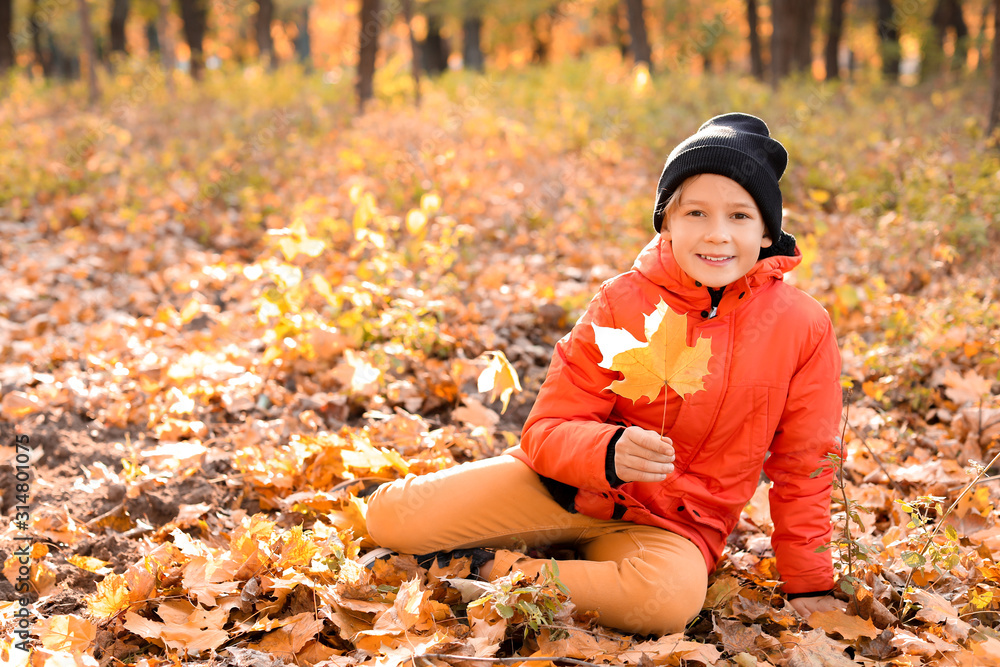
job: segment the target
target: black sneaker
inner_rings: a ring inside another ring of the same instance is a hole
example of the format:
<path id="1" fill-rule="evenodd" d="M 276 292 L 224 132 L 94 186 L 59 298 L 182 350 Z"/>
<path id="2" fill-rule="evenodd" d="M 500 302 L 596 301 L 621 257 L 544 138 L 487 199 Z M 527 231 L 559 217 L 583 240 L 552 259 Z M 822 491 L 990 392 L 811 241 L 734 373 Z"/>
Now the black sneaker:
<path id="1" fill-rule="evenodd" d="M 470 548 L 450 551 L 438 551 L 416 556 L 418 564 L 425 568 L 430 569 L 436 564 L 439 569 L 446 569 L 455 561 L 462 558 L 468 558 L 470 570 L 469 578 L 483 579 L 480 575 L 480 568 L 486 563 L 494 559 L 495 550 L 484 548 Z"/>

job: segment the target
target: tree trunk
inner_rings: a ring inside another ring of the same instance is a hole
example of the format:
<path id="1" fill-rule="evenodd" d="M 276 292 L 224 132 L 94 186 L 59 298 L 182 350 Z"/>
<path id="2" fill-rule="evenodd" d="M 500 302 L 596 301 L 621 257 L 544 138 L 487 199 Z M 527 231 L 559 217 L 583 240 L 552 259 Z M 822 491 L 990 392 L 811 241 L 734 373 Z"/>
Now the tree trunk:
<path id="1" fill-rule="evenodd" d="M 207 9 L 206 0 L 179 0 L 185 38 L 191 52 L 190 69 L 191 77 L 198 81 L 201 77 L 204 63 L 203 43 L 207 20 Z"/>
<path id="2" fill-rule="evenodd" d="M 411 74 L 414 82 L 415 98 L 415 106 L 419 108 L 422 102 L 421 91 L 420 62 L 420 56 L 419 43 L 414 34 L 412 26 L 413 20 L 413 0 L 402 0 L 403 4 L 404 16 L 406 23 L 409 43 L 411 51 Z"/>
<path id="3" fill-rule="evenodd" d="M 13 46 L 13 0 L 0 0 L 0 74 L 5 72 L 15 64 L 15 54 Z"/>
<path id="4" fill-rule="evenodd" d="M 626 7 L 633 59 L 635 64 L 645 63 L 648 71 L 652 72 L 651 51 L 648 40 L 644 14 L 644 0 L 626 0 Z"/>
<path id="5" fill-rule="evenodd" d="M 175 59 L 176 51 L 172 36 L 168 28 L 168 18 L 170 14 L 170 0 L 158 0 L 159 12 L 156 21 L 156 30 L 159 42 L 162 48 L 161 57 L 161 65 L 164 71 L 167 91 L 172 94 L 174 89 L 173 74 L 176 66 Z"/>
<path id="6" fill-rule="evenodd" d="M 156 20 L 147 20 L 145 27 L 145 34 L 147 41 L 147 49 L 150 54 L 159 54 L 161 50 L 159 37 L 157 33 Z"/>
<path id="7" fill-rule="evenodd" d="M 977 71 L 983 67 L 983 62 L 985 50 L 986 38 L 986 32 L 989 16 L 989 10 L 994 3 L 986 0 L 983 4 L 980 20 L 980 28 L 979 33 L 976 39 L 976 52 L 977 50 L 976 67 Z"/>
<path id="8" fill-rule="evenodd" d="M 880 44 L 880 51 L 882 62 L 882 73 L 889 82 L 898 82 L 901 53 L 899 23 L 891 0 L 877 0 L 877 28 Z"/>
<path id="9" fill-rule="evenodd" d="M 994 34 L 992 50 L 992 64 L 991 87 L 992 99 L 988 127 L 988 134 L 990 135 L 1000 127 L 1000 0 L 994 1 Z"/>
<path id="10" fill-rule="evenodd" d="M 544 64 L 548 62 L 551 40 L 552 17 L 550 12 L 546 11 L 533 17 L 530 21 L 530 30 L 532 41 L 532 62 L 536 64 Z"/>
<path id="11" fill-rule="evenodd" d="M 484 56 L 481 45 L 482 21 L 481 16 L 466 17 L 463 21 L 463 60 L 465 68 L 481 72 L 485 70 L 485 63 Z"/>
<path id="12" fill-rule="evenodd" d="M 430 76 L 439 75 L 447 70 L 450 51 L 449 43 L 441 36 L 442 21 L 439 15 L 427 15 L 427 34 L 425 39 L 421 44 L 422 62 L 424 71 Z"/>
<path id="13" fill-rule="evenodd" d="M 621 23 L 621 15 L 622 3 L 618 2 L 612 2 L 608 16 L 611 29 L 611 37 L 613 42 L 617 47 L 623 60 L 625 59 L 629 52 L 629 46 L 625 38 L 625 32 L 622 28 Z"/>
<path id="14" fill-rule="evenodd" d="M 100 91 L 96 68 L 96 55 L 93 32 L 90 21 L 89 7 L 86 0 L 78 0 L 78 11 L 81 35 L 81 51 L 80 56 L 81 66 L 87 76 L 88 94 L 88 103 L 92 105 L 96 103 L 100 97 Z"/>
<path id="15" fill-rule="evenodd" d="M 830 0 L 830 14 L 827 43 L 825 48 L 826 80 L 839 79 L 839 54 L 844 18 L 844 0 Z"/>
<path id="16" fill-rule="evenodd" d="M 259 58 L 268 68 L 273 68 L 275 64 L 271 27 L 274 11 L 273 0 L 257 0 L 258 9 L 254 21 L 254 27 Z"/>
<path id="17" fill-rule="evenodd" d="M 301 9 L 296 21 L 297 33 L 294 44 L 296 55 L 299 62 L 305 65 L 307 71 L 310 71 L 312 67 L 311 56 L 311 36 L 309 31 L 310 9 L 310 5 L 305 5 Z"/>
<path id="18" fill-rule="evenodd" d="M 359 113 L 363 113 L 365 105 L 373 96 L 373 84 L 380 29 L 379 15 L 380 9 L 380 0 L 362 0 L 360 10 L 360 22 L 358 76 L 357 82 L 358 102 Z"/>
<path id="19" fill-rule="evenodd" d="M 751 62 L 751 74 L 760 81 L 764 81 L 764 68 L 759 34 L 758 29 L 758 17 L 757 4 L 756 0 L 747 0 L 747 15 L 749 30 L 749 34 Z"/>
<path id="20" fill-rule="evenodd" d="M 952 70 L 958 70 L 962 68 L 967 60 L 968 48 L 968 27 L 965 23 L 960 0 L 938 0 L 931 16 L 932 35 L 922 43 L 921 64 L 921 80 L 939 72 L 944 62 L 944 44 L 948 30 L 953 28 L 955 35 L 954 54 L 948 68 Z"/>
<path id="21" fill-rule="evenodd" d="M 773 81 L 776 85 L 779 80 L 795 71 L 808 71 L 811 67 L 811 32 L 813 20 L 815 16 L 815 0 L 772 0 L 772 44 L 771 53 Z"/>
<path id="22" fill-rule="evenodd" d="M 129 0 L 112 0 L 111 14 L 110 18 L 109 27 L 111 46 L 111 51 L 116 52 L 127 53 L 125 28 L 130 7 Z"/>
<path id="23" fill-rule="evenodd" d="M 32 0 L 30 7 L 28 20 L 31 27 L 32 37 L 32 46 L 35 62 L 41 66 L 44 78 L 48 78 L 53 76 L 53 55 L 52 50 L 43 48 L 42 44 L 43 36 L 49 36 L 44 23 L 38 16 L 39 0 Z"/>

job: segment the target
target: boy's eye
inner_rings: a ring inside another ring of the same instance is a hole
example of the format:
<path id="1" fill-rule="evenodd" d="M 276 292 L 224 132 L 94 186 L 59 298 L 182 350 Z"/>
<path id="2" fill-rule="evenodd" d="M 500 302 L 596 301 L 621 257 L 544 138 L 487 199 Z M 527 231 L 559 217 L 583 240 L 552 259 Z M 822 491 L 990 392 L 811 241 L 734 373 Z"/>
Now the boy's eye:
<path id="1" fill-rule="evenodd" d="M 744 213 L 740 212 L 739 212 L 734 215 L 739 216 L 741 216 L 737 219 L 749 219 L 749 216 Z"/>

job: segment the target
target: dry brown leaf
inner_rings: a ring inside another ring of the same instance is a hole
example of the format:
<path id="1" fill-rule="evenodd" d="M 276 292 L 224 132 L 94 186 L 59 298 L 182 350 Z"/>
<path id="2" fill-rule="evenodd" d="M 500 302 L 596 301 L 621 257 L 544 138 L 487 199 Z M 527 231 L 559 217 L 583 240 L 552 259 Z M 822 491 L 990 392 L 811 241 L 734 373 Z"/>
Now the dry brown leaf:
<path id="1" fill-rule="evenodd" d="M 855 663 L 844 654 L 845 645 L 827 637 L 823 630 L 817 629 L 812 631 L 796 633 L 785 631 L 781 633 L 780 640 L 783 645 L 792 647 L 786 653 L 788 667 L 855 667 Z"/>
<path id="2" fill-rule="evenodd" d="M 842 638 L 853 641 L 860 637 L 874 638 L 880 634 L 880 630 L 870 621 L 856 616 L 851 616 L 839 610 L 813 612 L 807 620 L 810 626 L 822 629 L 828 633 L 840 634 Z"/>
<path id="3" fill-rule="evenodd" d="M 992 381 L 981 377 L 975 370 L 968 370 L 962 375 L 949 368 L 944 375 L 943 384 L 948 387 L 945 392 L 947 396 L 960 405 L 966 403 L 978 403 L 986 396 L 990 394 Z"/>

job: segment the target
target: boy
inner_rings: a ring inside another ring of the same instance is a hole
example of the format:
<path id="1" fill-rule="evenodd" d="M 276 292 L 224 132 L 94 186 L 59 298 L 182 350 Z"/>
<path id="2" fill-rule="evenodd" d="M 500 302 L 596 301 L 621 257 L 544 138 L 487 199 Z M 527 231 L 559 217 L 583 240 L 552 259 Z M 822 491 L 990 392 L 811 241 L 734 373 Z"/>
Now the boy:
<path id="1" fill-rule="evenodd" d="M 572 543 L 584 558 L 559 562 L 560 577 L 578 608 L 598 611 L 601 623 L 631 632 L 664 634 L 681 631 L 703 604 L 708 578 L 764 469 L 771 481 L 772 542 L 786 593 L 800 615 L 840 606 L 829 594 L 834 582 L 830 554 L 815 551 L 830 540 L 830 469 L 811 477 L 835 448 L 841 405 L 839 353 L 829 317 L 816 301 L 782 282 L 782 275 L 802 261 L 793 237 L 781 230 L 781 194 L 778 186 L 788 155 L 759 118 L 732 112 L 711 119 L 670 153 L 659 180 L 653 218 L 656 236 L 639 255 L 632 269 L 606 282 L 572 331 L 558 343 L 546 378 L 524 428 L 520 445 L 498 457 L 383 486 L 370 498 L 368 530 L 381 545 L 412 554 L 463 548 Z M 710 339 L 711 353 L 703 389 L 682 398 L 669 387 L 652 402 L 622 398 L 607 388 L 620 374 L 607 368 L 595 340 L 594 325 L 624 329 L 643 341 L 644 319 L 661 300 L 687 320 L 687 346 L 700 337 Z M 480 572 L 496 578 L 513 568 L 535 575 L 545 562 L 527 558 L 502 561 L 485 562 Z"/>

